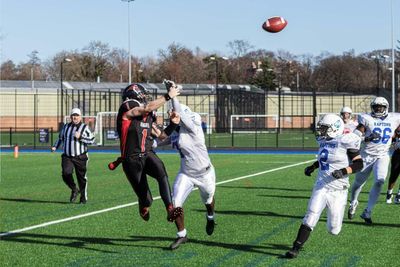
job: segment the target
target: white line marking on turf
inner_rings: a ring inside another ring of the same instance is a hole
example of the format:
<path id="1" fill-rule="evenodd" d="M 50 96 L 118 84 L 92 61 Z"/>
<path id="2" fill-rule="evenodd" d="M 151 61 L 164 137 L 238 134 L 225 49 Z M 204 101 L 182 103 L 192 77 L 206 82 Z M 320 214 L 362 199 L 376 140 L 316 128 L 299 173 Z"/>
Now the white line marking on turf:
<path id="1" fill-rule="evenodd" d="M 138 202 L 133 202 L 131 203 L 125 204 L 109 208 L 91 212 L 75 216 L 57 220 L 48 222 L 19 229 L 10 231 L 8 232 L 0 233 L 0 237 L 8 236 L 11 235 L 39 228 L 47 227 L 47 226 L 61 223 L 69 221 L 75 220 L 86 217 L 111 211 L 132 206 L 138 204 Z M 215 184 L 218 185 L 223 184 L 244 179 L 256 176 L 289 168 L 305 164 L 311 162 L 315 161 L 315 159 L 310 160 L 289 165 L 268 170 L 256 173 L 218 182 Z M 162 198 L 159 196 L 152 198 L 155 200 Z M 193 189 L 197 191 L 197 188 Z"/>

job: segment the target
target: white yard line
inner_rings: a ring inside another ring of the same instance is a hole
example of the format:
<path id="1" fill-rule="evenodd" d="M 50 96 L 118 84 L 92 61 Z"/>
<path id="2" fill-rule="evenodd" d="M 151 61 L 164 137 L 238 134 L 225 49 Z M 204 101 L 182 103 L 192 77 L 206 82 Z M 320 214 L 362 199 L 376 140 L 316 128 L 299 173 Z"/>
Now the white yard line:
<path id="1" fill-rule="evenodd" d="M 79 215 L 66 218 L 48 222 L 23 228 L 14 230 L 8 232 L 0 233 L 0 237 L 8 236 L 11 235 L 39 228 L 47 227 L 47 226 L 61 223 L 69 221 L 75 220 L 86 217 L 111 211 L 132 206 L 138 204 L 138 202 L 133 202 L 131 203 L 125 204 L 109 208 L 91 212 Z M 301 165 L 315 161 L 315 159 L 305 161 L 294 164 L 284 166 L 256 173 L 218 182 L 215 184 L 218 185 L 223 184 L 240 180 L 256 176 L 289 168 Z M 158 196 L 153 198 L 155 200 L 162 198 Z"/>

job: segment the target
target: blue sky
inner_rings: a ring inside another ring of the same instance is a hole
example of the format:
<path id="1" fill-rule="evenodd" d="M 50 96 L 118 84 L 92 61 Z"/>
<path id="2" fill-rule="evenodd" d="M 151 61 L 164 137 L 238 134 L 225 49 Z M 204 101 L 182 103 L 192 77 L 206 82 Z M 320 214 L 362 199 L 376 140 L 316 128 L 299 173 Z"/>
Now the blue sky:
<path id="1" fill-rule="evenodd" d="M 285 50 L 297 55 L 308 54 L 317 55 L 323 52 L 338 54 L 354 49 L 357 54 L 378 49 L 391 49 L 391 33 L 390 0 L 242 0 L 136 0 L 131 3 L 131 51 L 133 55 L 141 57 L 148 56 L 157 56 L 159 49 L 164 49 L 174 41 L 191 49 L 198 47 L 207 52 L 216 52 L 229 57 L 228 41 L 245 40 L 255 47 L 272 51 Z M 39 58 L 46 60 L 63 50 L 80 50 L 92 40 L 101 41 L 115 47 L 128 49 L 128 34 L 127 3 L 120 0 L 0 0 L 1 62 L 10 59 L 17 63 L 28 60 L 27 55 L 34 50 L 39 51 Z M 288 26 L 282 32 L 273 34 L 262 31 L 261 25 L 265 19 L 274 16 L 282 16 L 288 20 Z M 400 39 L 400 0 L 393 0 L 393 10 L 395 26 L 394 35 L 396 40 Z"/>

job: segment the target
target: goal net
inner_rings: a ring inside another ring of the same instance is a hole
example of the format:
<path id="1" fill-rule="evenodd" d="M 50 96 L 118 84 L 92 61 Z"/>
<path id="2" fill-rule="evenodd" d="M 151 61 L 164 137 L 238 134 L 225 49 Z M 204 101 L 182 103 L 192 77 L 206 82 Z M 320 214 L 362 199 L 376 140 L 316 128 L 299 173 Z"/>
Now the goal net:
<path id="1" fill-rule="evenodd" d="M 256 133 L 254 132 L 269 133 L 276 132 L 278 127 L 278 114 L 272 114 L 268 115 L 262 114 L 264 115 L 230 115 L 230 133 Z"/>

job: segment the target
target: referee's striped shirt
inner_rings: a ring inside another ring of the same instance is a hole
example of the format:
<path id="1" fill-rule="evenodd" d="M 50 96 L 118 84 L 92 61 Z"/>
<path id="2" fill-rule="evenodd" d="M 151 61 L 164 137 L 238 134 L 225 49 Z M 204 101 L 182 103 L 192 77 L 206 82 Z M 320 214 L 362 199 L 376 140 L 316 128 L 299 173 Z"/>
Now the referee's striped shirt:
<path id="1" fill-rule="evenodd" d="M 54 147 L 57 148 L 64 142 L 63 150 L 63 154 L 67 156 L 72 157 L 78 156 L 82 154 L 87 153 L 87 144 L 93 144 L 95 139 L 88 126 L 84 123 L 74 124 L 72 121 L 71 123 L 65 124 L 60 132 L 58 140 L 55 142 Z M 80 133 L 80 137 L 78 140 L 75 136 L 76 131 Z"/>

